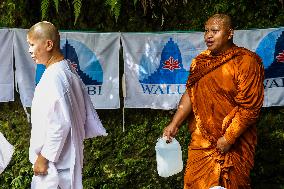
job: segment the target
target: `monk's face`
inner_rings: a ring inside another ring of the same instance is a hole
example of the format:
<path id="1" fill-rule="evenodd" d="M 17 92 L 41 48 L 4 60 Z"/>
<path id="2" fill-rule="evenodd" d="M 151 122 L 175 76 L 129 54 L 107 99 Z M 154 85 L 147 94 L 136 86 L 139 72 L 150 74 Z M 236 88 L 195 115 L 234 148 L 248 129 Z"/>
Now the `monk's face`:
<path id="1" fill-rule="evenodd" d="M 47 40 L 42 40 L 37 37 L 37 36 L 32 33 L 31 33 L 27 35 L 27 41 L 29 45 L 29 53 L 30 53 L 33 60 L 38 64 L 44 64 L 49 60 L 49 56 L 50 56 L 48 52 L 48 44 Z"/>
<path id="2" fill-rule="evenodd" d="M 205 31 L 204 36 L 205 42 L 209 50 L 214 54 L 218 54 L 226 50 L 230 47 L 231 43 L 230 39 L 232 38 L 233 31 L 231 30 L 230 29 L 228 25 L 223 21 L 225 20 L 215 18 L 211 18 L 206 22 L 205 27 Z"/>

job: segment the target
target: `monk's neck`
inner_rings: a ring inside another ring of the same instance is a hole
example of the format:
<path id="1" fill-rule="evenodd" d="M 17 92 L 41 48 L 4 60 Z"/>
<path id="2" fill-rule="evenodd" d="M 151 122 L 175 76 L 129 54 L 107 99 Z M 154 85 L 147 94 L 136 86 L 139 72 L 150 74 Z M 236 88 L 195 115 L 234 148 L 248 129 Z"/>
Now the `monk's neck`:
<path id="1" fill-rule="evenodd" d="M 47 69 L 50 65 L 51 65 L 61 61 L 65 58 L 64 57 L 61 53 L 55 53 L 57 54 L 53 54 L 50 58 L 45 65 Z"/>
<path id="2" fill-rule="evenodd" d="M 235 46 L 234 43 L 230 43 L 226 45 L 222 50 L 216 51 L 212 51 L 210 54 L 213 56 L 217 56 L 223 54 L 227 51 L 234 47 Z"/>

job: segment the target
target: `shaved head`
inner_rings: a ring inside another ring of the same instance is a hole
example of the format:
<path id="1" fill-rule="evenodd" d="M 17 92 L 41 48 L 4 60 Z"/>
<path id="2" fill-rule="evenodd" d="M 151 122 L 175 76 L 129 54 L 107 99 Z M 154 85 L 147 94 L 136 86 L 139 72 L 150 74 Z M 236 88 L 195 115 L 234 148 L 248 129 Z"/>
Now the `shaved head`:
<path id="1" fill-rule="evenodd" d="M 228 28 L 229 29 L 234 29 L 233 23 L 231 17 L 229 15 L 223 14 L 215 14 L 209 18 L 206 22 L 207 22 L 212 19 L 217 20 L 223 21 L 222 22 L 226 28 L 227 26 Z"/>
<path id="2" fill-rule="evenodd" d="M 215 14 L 212 16 L 206 21 L 204 29 L 205 29 L 204 36 L 205 42 L 208 48 L 212 53 L 212 54 L 216 55 L 226 51 L 228 49 L 232 47 L 233 43 L 233 37 L 234 33 L 232 21 L 230 17 L 231 16 L 229 16 L 225 14 Z"/>
<path id="3" fill-rule="evenodd" d="M 37 23 L 30 28 L 28 32 L 28 36 L 31 36 L 35 38 L 35 39 L 42 40 L 50 40 L 54 43 L 54 47 L 56 48 L 60 48 L 60 37 L 59 32 L 55 26 L 51 23 L 46 21 L 42 21 Z"/>

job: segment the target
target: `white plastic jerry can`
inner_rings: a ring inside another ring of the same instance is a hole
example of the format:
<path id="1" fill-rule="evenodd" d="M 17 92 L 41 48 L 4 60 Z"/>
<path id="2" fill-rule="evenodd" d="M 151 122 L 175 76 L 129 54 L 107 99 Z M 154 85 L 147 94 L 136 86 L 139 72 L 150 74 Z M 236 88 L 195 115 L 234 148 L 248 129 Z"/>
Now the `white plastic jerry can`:
<path id="1" fill-rule="evenodd" d="M 156 152 L 157 169 L 159 176 L 164 177 L 168 177 L 178 173 L 182 171 L 183 169 L 182 153 L 180 144 L 178 142 L 175 138 L 172 138 L 172 141 L 168 144 L 166 138 L 159 138 L 157 141 L 155 148 Z"/>
<path id="2" fill-rule="evenodd" d="M 227 189 L 221 186 L 215 186 L 210 188 L 211 189 Z"/>

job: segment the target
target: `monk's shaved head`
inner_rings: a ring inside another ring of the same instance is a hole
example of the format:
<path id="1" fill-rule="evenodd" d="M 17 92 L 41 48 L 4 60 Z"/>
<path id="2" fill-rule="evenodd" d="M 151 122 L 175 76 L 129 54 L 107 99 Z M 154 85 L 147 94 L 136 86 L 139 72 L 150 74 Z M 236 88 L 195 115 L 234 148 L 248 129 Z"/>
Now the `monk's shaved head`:
<path id="1" fill-rule="evenodd" d="M 226 27 L 228 27 L 228 29 L 234 29 L 233 23 L 231 17 L 229 15 L 223 14 L 215 14 L 209 18 L 206 22 L 207 22 L 212 19 L 216 20 L 220 20 L 224 25 Z"/>
<path id="2" fill-rule="evenodd" d="M 37 23 L 30 28 L 28 32 L 28 36 L 31 36 L 37 39 L 46 40 L 50 40 L 54 42 L 55 48 L 60 48 L 60 37 L 59 32 L 55 26 L 51 23 L 46 21 L 42 21 Z"/>

